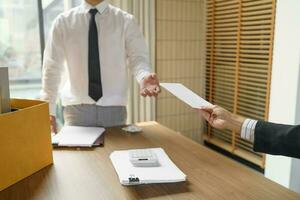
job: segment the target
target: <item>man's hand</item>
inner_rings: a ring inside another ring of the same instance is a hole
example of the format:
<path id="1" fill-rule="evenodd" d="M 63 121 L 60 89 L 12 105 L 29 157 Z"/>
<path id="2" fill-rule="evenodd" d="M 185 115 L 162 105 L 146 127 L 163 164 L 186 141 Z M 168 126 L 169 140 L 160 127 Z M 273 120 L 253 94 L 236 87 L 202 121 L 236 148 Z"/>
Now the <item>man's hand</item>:
<path id="1" fill-rule="evenodd" d="M 50 124 L 51 132 L 55 133 L 56 134 L 57 133 L 56 118 L 55 116 L 50 115 Z"/>
<path id="2" fill-rule="evenodd" d="M 159 84 L 159 81 L 155 73 L 153 73 L 147 76 L 141 81 L 140 86 L 140 94 L 145 97 L 148 96 L 155 96 L 155 97 L 161 92 Z"/>
<path id="3" fill-rule="evenodd" d="M 242 117 L 234 114 L 219 106 L 213 105 L 215 106 L 204 107 L 200 109 L 199 110 L 200 114 L 205 118 L 212 127 L 219 129 L 227 129 L 232 130 L 236 132 L 240 132 L 241 130 L 242 125 L 245 120 L 246 119 Z"/>

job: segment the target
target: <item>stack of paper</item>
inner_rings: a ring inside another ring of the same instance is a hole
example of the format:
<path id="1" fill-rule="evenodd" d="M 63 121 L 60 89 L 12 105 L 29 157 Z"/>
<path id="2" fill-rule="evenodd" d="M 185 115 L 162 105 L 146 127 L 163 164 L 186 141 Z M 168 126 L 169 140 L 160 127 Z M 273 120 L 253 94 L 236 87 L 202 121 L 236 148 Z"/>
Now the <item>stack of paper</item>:
<path id="1" fill-rule="evenodd" d="M 160 166 L 156 167 L 134 167 L 129 159 L 129 153 L 127 150 L 121 151 L 115 151 L 109 156 L 117 173 L 121 184 L 126 185 L 148 184 L 155 183 L 168 183 L 181 182 L 186 180 L 186 175 L 173 163 L 165 152 L 162 148 L 153 148 L 152 151 L 156 154 L 160 164 Z"/>
<path id="2" fill-rule="evenodd" d="M 70 126 L 64 126 L 59 133 L 53 136 L 52 139 L 52 144 L 55 145 L 59 146 L 78 147 L 92 147 L 98 138 L 102 135 L 105 130 L 104 128 L 98 127 L 90 127 Z"/>

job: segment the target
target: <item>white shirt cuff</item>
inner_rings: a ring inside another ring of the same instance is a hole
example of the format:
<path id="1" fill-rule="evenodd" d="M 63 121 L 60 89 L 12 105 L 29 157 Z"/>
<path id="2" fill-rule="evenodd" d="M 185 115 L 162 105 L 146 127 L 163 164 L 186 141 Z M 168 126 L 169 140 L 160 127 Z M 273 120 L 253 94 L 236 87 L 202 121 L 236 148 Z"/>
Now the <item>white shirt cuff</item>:
<path id="1" fill-rule="evenodd" d="M 248 141 L 254 142 L 254 138 L 255 128 L 258 121 L 257 120 L 247 119 L 246 119 L 243 124 L 242 126 L 241 133 L 241 138 L 242 138 L 246 140 L 250 140 Z"/>
<path id="2" fill-rule="evenodd" d="M 142 71 L 144 72 L 140 72 L 140 73 L 136 75 L 136 79 L 138 82 L 139 83 L 147 76 L 151 74 L 149 71 Z"/>
<path id="3" fill-rule="evenodd" d="M 49 114 L 53 116 L 56 116 L 56 103 L 49 103 Z"/>

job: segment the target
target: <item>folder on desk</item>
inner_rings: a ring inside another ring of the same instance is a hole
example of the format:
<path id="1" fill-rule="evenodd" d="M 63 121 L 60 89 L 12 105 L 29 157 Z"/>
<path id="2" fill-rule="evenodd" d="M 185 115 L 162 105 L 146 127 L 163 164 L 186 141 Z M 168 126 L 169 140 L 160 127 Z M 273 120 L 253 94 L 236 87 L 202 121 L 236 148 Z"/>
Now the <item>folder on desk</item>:
<path id="1" fill-rule="evenodd" d="M 104 140 L 103 135 L 105 129 L 101 127 L 92 127 L 72 126 L 64 126 L 59 133 L 53 136 L 52 137 L 52 142 L 53 146 L 58 147 L 90 147 L 99 146 L 103 145 Z"/>
<path id="2" fill-rule="evenodd" d="M 171 160 L 162 148 L 153 148 L 152 151 L 157 155 L 160 165 L 161 166 L 155 167 L 134 167 L 131 163 L 129 159 L 129 151 L 125 150 L 121 151 L 115 151 L 111 153 L 110 158 L 117 173 L 121 184 L 124 185 L 137 185 L 141 184 L 164 183 L 169 183 L 182 182 L 186 180 L 186 176 Z"/>

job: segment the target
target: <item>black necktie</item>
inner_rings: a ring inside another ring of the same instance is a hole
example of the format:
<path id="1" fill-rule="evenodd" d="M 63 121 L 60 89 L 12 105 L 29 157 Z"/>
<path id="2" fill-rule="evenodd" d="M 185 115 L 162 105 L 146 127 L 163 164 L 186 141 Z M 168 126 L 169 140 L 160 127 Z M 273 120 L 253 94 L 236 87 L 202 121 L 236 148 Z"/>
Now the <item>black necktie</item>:
<path id="1" fill-rule="evenodd" d="M 98 9 L 91 9 L 89 12 L 91 15 L 89 26 L 88 50 L 88 65 L 89 85 L 89 95 L 93 100 L 97 101 L 103 96 L 101 79 L 100 62 L 99 54 L 98 39 L 98 33 L 95 19 L 95 15 L 98 13 Z"/>

